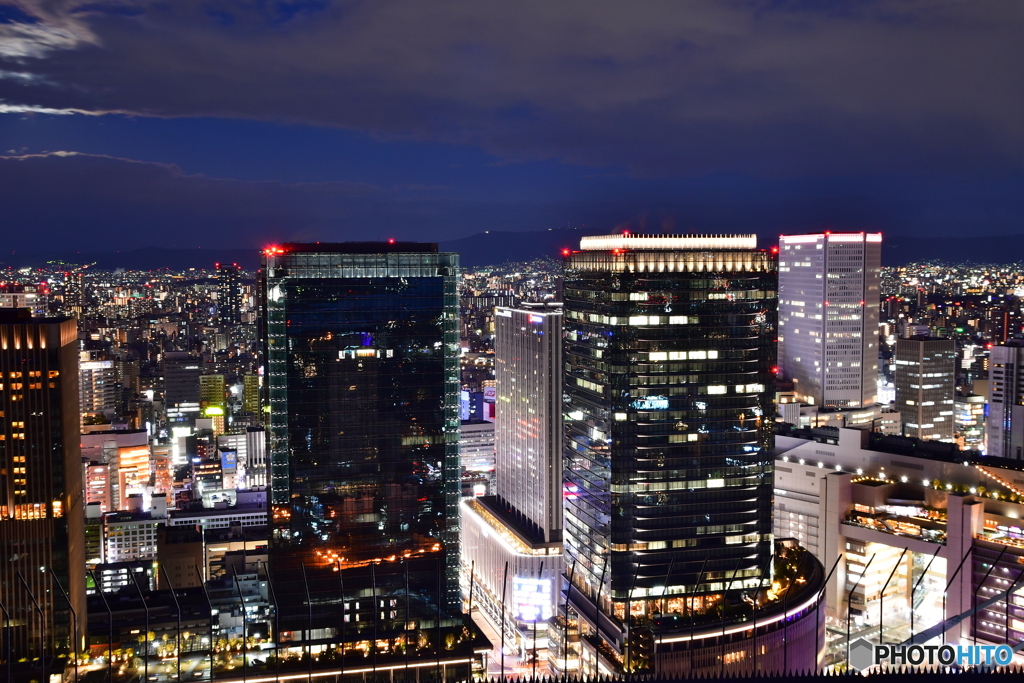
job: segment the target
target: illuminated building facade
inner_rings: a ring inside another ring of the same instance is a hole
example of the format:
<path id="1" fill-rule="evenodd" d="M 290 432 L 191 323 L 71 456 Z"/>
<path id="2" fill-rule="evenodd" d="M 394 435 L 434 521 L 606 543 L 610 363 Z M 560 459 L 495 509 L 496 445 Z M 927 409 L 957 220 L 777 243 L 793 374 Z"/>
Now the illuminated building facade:
<path id="1" fill-rule="evenodd" d="M 42 643 L 48 658 L 71 649 L 72 616 L 55 580 L 68 592 L 78 615 L 85 615 L 84 486 L 79 442 L 78 389 L 78 337 L 76 320 L 68 318 L 31 318 L 26 309 L 0 310 L 0 554 L 0 600 L 11 617 L 10 650 L 13 660 L 38 660 Z M 41 608 L 42 615 L 35 607 L 23 579 Z M 79 639 L 84 633 L 84 619 L 79 619 Z M 6 656 L 6 643 L 0 649 L 0 661 Z"/>
<path id="2" fill-rule="evenodd" d="M 495 494 L 523 516 L 525 522 L 536 529 L 538 535 L 544 542 L 561 540 L 562 527 L 562 351 L 562 312 L 560 304 L 524 304 L 517 308 L 495 308 L 495 371 L 496 393 L 495 442 Z"/>
<path id="3" fill-rule="evenodd" d="M 780 237 L 779 246 L 778 354 L 781 377 L 794 383 L 794 390 L 800 402 L 828 409 L 851 409 L 872 407 L 877 401 L 879 299 L 881 266 L 881 233 L 824 233 Z"/>
<path id="4" fill-rule="evenodd" d="M 927 440 L 952 441 L 954 432 L 954 398 L 956 389 L 955 376 L 956 353 L 954 340 L 917 336 L 897 339 L 895 354 L 896 407 L 901 412 L 904 435 Z"/>
<path id="5" fill-rule="evenodd" d="M 548 621 L 555 613 L 558 577 L 562 574 L 562 365 L 561 361 L 562 313 L 560 304 L 524 304 L 517 308 L 501 307 L 495 308 L 495 482 L 493 495 L 463 501 L 463 568 L 466 573 L 473 567 L 479 606 L 499 631 L 503 615 L 506 622 L 507 645 L 515 643 L 526 652 L 546 648 Z M 506 610 L 500 609 L 503 593 L 506 598 Z"/>
<path id="6" fill-rule="evenodd" d="M 34 317 L 45 317 L 48 313 L 49 297 L 50 293 L 47 284 L 33 285 L 11 284 L 0 284 L 0 308 L 28 308 Z"/>
<path id="7" fill-rule="evenodd" d="M 113 360 L 102 359 L 103 353 L 96 351 L 81 351 L 79 358 L 79 402 L 82 424 L 102 423 L 109 422 L 116 412 L 119 389 Z"/>
<path id="8" fill-rule="evenodd" d="M 990 351 L 989 409 L 986 432 L 988 455 L 1024 461 L 1024 340 L 1008 340 L 1006 344 L 993 347 Z"/>
<path id="9" fill-rule="evenodd" d="M 750 670 L 754 651 L 738 650 L 730 629 L 741 616 L 734 603 L 742 591 L 757 588 L 771 572 L 772 430 L 776 325 L 776 256 L 756 247 L 756 236 L 623 235 L 582 239 L 580 251 L 565 255 L 564 526 L 569 609 L 581 620 L 583 673 L 654 668 L 664 672 L 709 672 L 727 664 L 730 670 Z M 699 624 L 684 636 L 682 615 Z M 717 632 L 699 625 L 714 615 Z M 716 610 L 727 604 L 726 629 Z M 756 637 L 775 639 L 780 634 L 766 631 Z M 815 639 L 813 624 L 801 638 Z"/>
<path id="10" fill-rule="evenodd" d="M 435 244 L 392 243 L 289 244 L 265 250 L 262 271 L 267 396 L 269 408 L 268 441 L 271 509 L 270 568 L 283 630 L 295 641 L 345 642 L 362 660 L 367 648 L 379 664 L 388 658 L 404 659 L 406 641 L 414 655 L 449 658 L 465 647 L 459 590 L 459 413 L 457 254 L 438 252 Z M 452 649 L 436 653 L 437 638 L 454 638 Z M 317 599 L 309 606 L 307 591 Z"/>

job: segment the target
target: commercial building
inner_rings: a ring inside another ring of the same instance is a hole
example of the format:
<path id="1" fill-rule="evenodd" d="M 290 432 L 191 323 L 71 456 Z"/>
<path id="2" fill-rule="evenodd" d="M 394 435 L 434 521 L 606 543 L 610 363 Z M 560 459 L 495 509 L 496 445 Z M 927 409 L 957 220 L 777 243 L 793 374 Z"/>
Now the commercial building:
<path id="1" fill-rule="evenodd" d="M 495 484 L 491 495 L 462 502 L 463 570 L 468 578 L 472 567 L 478 604 L 497 630 L 506 632 L 508 644 L 528 652 L 547 648 L 547 622 L 555 613 L 559 577 L 564 572 L 562 560 L 562 313 L 560 304 L 523 304 L 517 308 L 495 308 Z M 511 601 L 502 609 L 502 595 L 511 595 Z"/>
<path id="2" fill-rule="evenodd" d="M 926 440 L 953 441 L 955 416 L 954 401 L 956 388 L 955 379 L 956 354 L 954 340 L 923 336 L 897 339 L 895 357 L 896 408 L 901 412 L 904 435 Z"/>
<path id="3" fill-rule="evenodd" d="M 100 352 L 83 350 L 80 354 L 79 371 L 79 403 L 83 424 L 96 422 L 108 422 L 115 416 L 120 389 L 113 360 L 103 359 Z"/>
<path id="4" fill-rule="evenodd" d="M 990 351 L 989 370 L 989 410 L 986 427 L 987 453 L 994 456 L 1024 461 L 1024 340 L 1008 340 L 1004 345 L 994 346 Z"/>
<path id="5" fill-rule="evenodd" d="M 199 411 L 200 395 L 200 360 L 186 352 L 165 352 L 163 359 L 164 389 L 164 402 L 170 418 L 172 408 L 187 414 L 182 416 L 181 421 L 194 421 Z"/>
<path id="6" fill-rule="evenodd" d="M 0 599 L 10 616 L 8 649 L 14 661 L 26 659 L 38 666 L 41 648 L 47 658 L 71 651 L 73 641 L 84 637 L 84 620 L 78 621 L 79 633 L 73 633 L 71 613 L 60 589 L 67 591 L 78 615 L 85 615 L 84 493 L 82 459 L 79 445 L 78 338 L 76 320 L 67 318 L 32 318 L 27 309 L 0 309 L 0 550 L 4 559 L 0 564 Z M 7 648 L 0 648 L 0 659 L 6 658 Z"/>
<path id="7" fill-rule="evenodd" d="M 483 486 L 484 490 L 479 491 L 472 487 L 470 491 L 464 491 L 463 495 L 483 495 L 489 487 L 493 485 L 493 479 L 495 467 L 495 423 L 481 420 L 460 420 L 460 460 L 464 479 L 468 482 L 473 482 L 474 487 L 478 485 Z"/>
<path id="8" fill-rule="evenodd" d="M 873 406 L 877 400 L 879 314 L 881 233 L 824 233 L 817 234 L 781 236 L 779 244 L 779 365 L 781 378 L 791 381 L 799 402 L 829 410 L 863 409 Z"/>
<path id="9" fill-rule="evenodd" d="M 815 592 L 798 593 L 823 578 L 818 563 L 807 562 L 804 583 L 791 584 L 799 611 L 787 623 L 781 605 L 769 598 L 759 601 L 758 629 L 749 634 L 751 607 L 739 598 L 743 591 L 759 594 L 777 556 L 771 533 L 772 469 L 776 319 L 776 256 L 757 247 L 754 235 L 623 235 L 582 238 L 580 251 L 565 255 L 564 524 L 569 613 L 580 623 L 582 674 L 655 669 L 659 674 L 799 670 L 814 668 L 822 631 L 815 626 L 819 605 Z"/>
<path id="10" fill-rule="evenodd" d="M 961 450 L 956 444 L 877 434 L 865 430 L 824 428 L 782 431 L 776 438 L 775 535 L 798 539 L 828 567 L 836 566 L 825 592 L 828 617 L 838 619 L 836 632 L 841 631 L 849 614 L 852 642 L 863 636 L 877 642 L 878 628 L 884 628 L 887 643 L 907 640 L 913 627 L 917 634 L 947 619 L 950 625 L 941 641 L 952 643 L 976 639 L 983 644 L 1016 644 L 1024 638 L 1024 553 L 1024 469 L 1018 461 Z M 845 657 L 845 634 L 832 641 L 825 664 L 841 664 Z M 981 607 L 976 614 L 970 613 L 973 605 Z M 1009 605 L 1004 592 L 1011 587 Z"/>
<path id="11" fill-rule="evenodd" d="M 460 494 L 457 254 L 440 253 L 434 244 L 392 243 L 286 244 L 265 250 L 262 270 L 267 394 L 269 399 L 268 452 L 271 470 L 271 578 L 280 609 L 280 626 L 296 644 L 313 639 L 333 649 L 346 642 L 341 658 L 370 650 L 379 670 L 406 665 L 405 646 L 414 658 L 426 657 L 468 679 L 474 644 L 460 611 L 458 502 Z M 439 638 L 451 640 L 451 648 L 441 652 Z M 307 591 L 319 597 L 314 605 L 307 604 Z"/>
<path id="12" fill-rule="evenodd" d="M 0 308 L 27 308 L 33 317 L 46 317 L 49 313 L 49 289 L 46 284 L 34 285 L 29 285 L 9 283 L 2 283 L 0 287 Z"/>

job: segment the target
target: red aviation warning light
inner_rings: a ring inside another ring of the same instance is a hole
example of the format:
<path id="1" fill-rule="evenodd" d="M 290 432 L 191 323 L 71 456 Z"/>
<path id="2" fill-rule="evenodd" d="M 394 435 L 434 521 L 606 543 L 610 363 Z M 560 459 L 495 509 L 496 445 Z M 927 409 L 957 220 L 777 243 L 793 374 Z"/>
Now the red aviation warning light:
<path id="1" fill-rule="evenodd" d="M 779 370 L 778 366 L 773 366 L 771 369 L 772 374 L 778 374 Z"/>
<path id="2" fill-rule="evenodd" d="M 389 244 L 395 244 L 396 240 L 393 238 L 389 238 L 388 241 Z"/>
<path id="3" fill-rule="evenodd" d="M 570 249 L 566 248 L 562 248 L 561 252 L 563 256 L 567 256 L 570 255 Z"/>

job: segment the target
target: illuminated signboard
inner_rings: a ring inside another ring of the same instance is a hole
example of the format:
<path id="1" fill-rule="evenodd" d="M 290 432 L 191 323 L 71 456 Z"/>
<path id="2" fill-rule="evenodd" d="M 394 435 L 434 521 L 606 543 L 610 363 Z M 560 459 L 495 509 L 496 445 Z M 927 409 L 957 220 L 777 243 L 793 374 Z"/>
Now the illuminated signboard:
<path id="1" fill-rule="evenodd" d="M 522 621 L 529 622 L 544 621 L 550 618 L 552 614 L 552 581 L 548 578 L 538 578 L 515 577 L 513 589 L 513 597 L 517 618 Z"/>
<path id="2" fill-rule="evenodd" d="M 529 317 L 529 322 L 534 323 L 544 323 L 544 317 L 539 315 L 531 314 Z"/>
<path id="3" fill-rule="evenodd" d="M 669 409 L 669 401 L 667 397 L 663 396 L 650 396 L 635 400 L 632 405 L 635 410 L 665 410 Z"/>

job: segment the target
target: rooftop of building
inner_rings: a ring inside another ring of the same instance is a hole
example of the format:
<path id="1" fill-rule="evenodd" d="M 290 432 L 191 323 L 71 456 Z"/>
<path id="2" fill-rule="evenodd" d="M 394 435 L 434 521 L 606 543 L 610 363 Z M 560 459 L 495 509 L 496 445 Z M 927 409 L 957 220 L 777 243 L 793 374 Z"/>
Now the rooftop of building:
<path id="1" fill-rule="evenodd" d="M 597 251 L 621 249 L 628 250 L 668 250 L 723 249 L 748 250 L 757 248 L 757 234 L 637 234 L 625 232 L 621 234 L 582 237 L 580 241 L 580 249 L 584 251 Z"/>
<path id="2" fill-rule="evenodd" d="M 269 256 L 274 256 L 295 253 L 325 253 L 358 254 L 407 253 L 438 253 L 438 243 L 413 242 L 388 240 L 376 242 L 306 243 L 285 243 L 268 247 L 264 253 Z"/>
<path id="3" fill-rule="evenodd" d="M 470 506 L 484 513 L 482 516 L 497 530 L 501 530 L 498 525 L 511 532 L 524 547 L 535 551 L 540 548 L 561 547 L 561 540 L 549 542 L 545 541 L 540 527 L 526 517 L 501 498 L 497 496 L 483 496 L 469 499 Z"/>
<path id="4" fill-rule="evenodd" d="M 868 431 L 866 449 L 882 453 L 954 463 L 968 463 L 1019 471 L 1024 471 L 1024 461 L 1015 460 L 993 456 L 988 456 L 973 450 L 961 450 L 957 444 L 932 440 L 922 440 L 914 437 L 889 435 Z M 835 427 L 799 428 L 787 424 L 781 424 L 776 427 L 776 435 L 803 439 L 821 443 L 838 444 L 841 430 Z"/>

